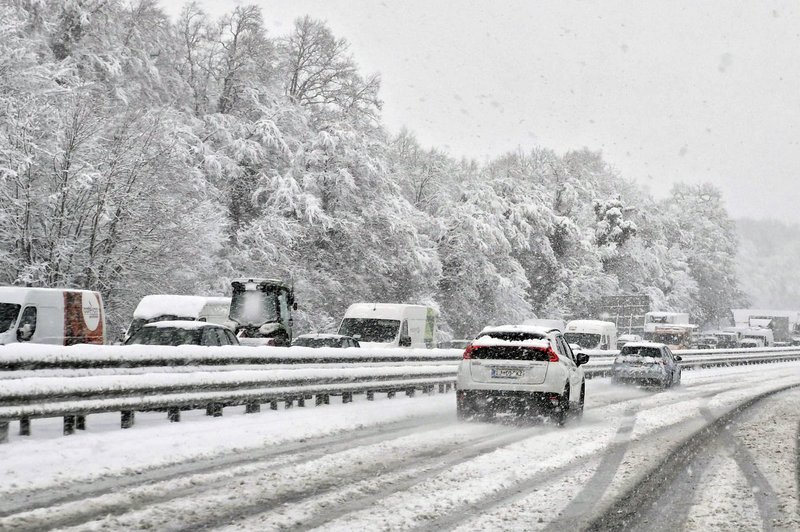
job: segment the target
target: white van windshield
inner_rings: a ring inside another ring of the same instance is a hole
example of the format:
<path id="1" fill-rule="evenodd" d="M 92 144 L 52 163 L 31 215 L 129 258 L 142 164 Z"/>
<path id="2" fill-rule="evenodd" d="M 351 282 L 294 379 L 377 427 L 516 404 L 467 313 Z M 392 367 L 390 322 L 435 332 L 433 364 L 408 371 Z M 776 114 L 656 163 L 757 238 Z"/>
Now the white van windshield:
<path id="1" fill-rule="evenodd" d="M 348 336 L 360 335 L 359 342 L 377 342 L 384 343 L 393 341 L 397 337 L 400 326 L 400 320 L 392 320 L 368 318 L 345 318 L 342 322 L 338 334 Z"/>
<path id="2" fill-rule="evenodd" d="M 6 332 L 16 322 L 21 306 L 16 304 L 6 303 L 0 303 L 0 333 Z"/>
<path id="3" fill-rule="evenodd" d="M 601 343 L 601 334 L 582 333 L 568 332 L 563 335 L 568 344 L 577 344 L 583 348 L 588 349 L 596 348 Z"/>

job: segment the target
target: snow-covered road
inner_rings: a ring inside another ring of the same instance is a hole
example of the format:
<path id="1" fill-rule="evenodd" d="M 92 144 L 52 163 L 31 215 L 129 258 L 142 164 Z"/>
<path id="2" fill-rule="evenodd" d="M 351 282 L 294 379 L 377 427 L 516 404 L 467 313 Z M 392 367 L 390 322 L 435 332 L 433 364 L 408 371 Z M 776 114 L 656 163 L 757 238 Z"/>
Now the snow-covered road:
<path id="1" fill-rule="evenodd" d="M 134 429 L 119 430 L 117 416 L 91 415 L 87 432 L 68 437 L 60 436 L 60 419 L 36 424 L 32 438 L 15 437 L 0 449 L 0 530 L 40 530 L 44 528 L 193 530 L 203 528 L 266 530 L 319 528 L 328 530 L 565 529 L 643 526 L 705 530 L 741 522 L 742 527 L 798 529 L 797 449 L 800 391 L 790 390 L 765 398 L 739 413 L 734 408 L 761 394 L 800 384 L 800 362 L 686 371 L 682 386 L 666 391 L 613 386 L 606 378 L 587 381 L 587 407 L 583 420 L 570 420 L 565 427 L 501 417 L 490 423 L 460 423 L 455 419 L 454 394 L 376 400 L 247 415 L 230 409 L 221 420 L 194 413 L 178 424 L 167 424 L 161 414 L 141 414 Z M 631 498 L 630 489 L 676 463 L 683 469 L 667 482 L 650 482 L 656 491 L 636 503 L 643 509 L 624 523 L 611 519 Z M 690 437 L 725 414 L 731 416 L 701 441 Z M 688 453 L 693 444 L 702 452 Z"/>

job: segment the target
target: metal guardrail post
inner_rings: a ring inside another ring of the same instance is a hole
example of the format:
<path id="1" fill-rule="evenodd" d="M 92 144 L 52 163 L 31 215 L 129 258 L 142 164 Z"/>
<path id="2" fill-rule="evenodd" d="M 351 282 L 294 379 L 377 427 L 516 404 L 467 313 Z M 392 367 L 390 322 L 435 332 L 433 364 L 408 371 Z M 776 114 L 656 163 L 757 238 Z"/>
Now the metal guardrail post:
<path id="1" fill-rule="evenodd" d="M 254 413 L 258 413 L 261 411 L 261 407 L 260 403 L 256 403 L 250 402 L 252 403 L 246 403 L 245 408 L 245 413 L 247 414 Z"/>
<path id="2" fill-rule="evenodd" d="M 167 412 L 167 417 L 170 422 L 180 422 L 181 413 L 179 408 L 169 408 Z"/>
<path id="3" fill-rule="evenodd" d="M 21 436 L 30 436 L 31 432 L 31 421 L 29 417 L 24 417 L 20 419 L 19 434 Z"/>
<path id="4" fill-rule="evenodd" d="M 372 390 L 366 392 L 366 399 L 369 401 L 374 401 L 374 391 L 370 391 Z"/>
<path id="5" fill-rule="evenodd" d="M 121 413 L 121 428 L 124 429 L 133 428 L 135 421 L 135 412 L 131 410 L 122 410 Z"/>
<path id="6" fill-rule="evenodd" d="M 9 438 L 9 427 L 10 423 L 4 420 L 0 420 L 0 443 L 7 443 Z"/>
<path id="7" fill-rule="evenodd" d="M 71 415 L 65 415 L 63 418 L 63 435 L 70 435 L 74 434 L 75 430 L 75 417 L 77 416 Z"/>
<path id="8" fill-rule="evenodd" d="M 86 416 L 84 415 L 76 415 L 75 420 L 75 426 L 76 430 L 85 430 L 86 428 Z"/>

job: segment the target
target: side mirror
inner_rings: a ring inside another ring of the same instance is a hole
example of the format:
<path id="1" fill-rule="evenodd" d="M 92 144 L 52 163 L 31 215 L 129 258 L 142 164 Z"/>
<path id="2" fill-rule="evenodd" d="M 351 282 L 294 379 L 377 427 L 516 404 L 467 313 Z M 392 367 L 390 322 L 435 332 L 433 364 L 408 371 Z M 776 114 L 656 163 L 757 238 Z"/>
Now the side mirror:
<path id="1" fill-rule="evenodd" d="M 412 342 L 410 336 L 401 336 L 399 340 L 399 346 L 404 347 L 410 347 Z"/>
<path id="2" fill-rule="evenodd" d="M 674 359 L 679 362 L 680 361 L 682 361 L 682 357 L 677 355 L 673 357 L 675 358 Z"/>
<path id="3" fill-rule="evenodd" d="M 20 342 L 30 341 L 31 340 L 35 330 L 33 326 L 29 322 L 20 327 L 17 331 L 17 340 Z"/>
<path id="4" fill-rule="evenodd" d="M 579 366 L 583 365 L 587 363 L 588 363 L 589 359 L 590 358 L 588 354 L 580 352 L 576 354 L 576 364 Z"/>

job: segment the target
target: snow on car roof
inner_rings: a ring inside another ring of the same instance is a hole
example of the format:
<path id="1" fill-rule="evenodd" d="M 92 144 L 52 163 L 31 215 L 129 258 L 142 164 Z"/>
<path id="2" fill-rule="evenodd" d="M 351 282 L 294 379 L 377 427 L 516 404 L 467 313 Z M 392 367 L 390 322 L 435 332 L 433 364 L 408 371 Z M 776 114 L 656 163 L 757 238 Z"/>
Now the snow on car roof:
<path id="1" fill-rule="evenodd" d="M 314 339 L 338 339 L 351 338 L 351 336 L 328 333 L 309 333 L 296 336 L 295 339 L 303 338 Z"/>
<path id="2" fill-rule="evenodd" d="M 23 287 L 13 286 L 0 286 L 0 301 L 11 303 L 24 303 L 28 295 L 32 293 L 48 293 L 71 292 L 87 293 L 91 294 L 96 292 L 82 289 L 62 288 Z"/>
<path id="3" fill-rule="evenodd" d="M 529 347 L 541 349 L 546 349 L 550 347 L 550 343 L 547 339 L 539 338 L 535 338 L 520 340 L 509 340 L 493 337 L 488 335 L 479 337 L 471 342 L 471 346 L 516 346 Z"/>
<path id="4" fill-rule="evenodd" d="M 496 332 L 506 333 L 511 332 L 517 332 L 535 334 L 545 336 L 552 331 L 558 330 L 554 328 L 530 325 L 520 325 L 508 324 L 510 325 L 494 326 L 490 326 L 486 327 L 481 331 L 480 335 Z"/>
<path id="5" fill-rule="evenodd" d="M 137 306 L 134 312 L 134 318 L 147 319 L 151 319 L 163 315 L 169 315 L 187 317 L 198 317 L 206 304 L 230 304 L 230 298 L 224 297 L 217 297 L 186 295 L 178 295 L 158 294 L 144 296 Z"/>
<path id="6" fill-rule="evenodd" d="M 168 327 L 183 329 L 197 329 L 205 327 L 221 327 L 220 325 L 202 321 L 178 320 L 173 320 L 169 321 L 162 321 L 145 324 L 144 327 L 165 328 L 170 328 Z"/>

